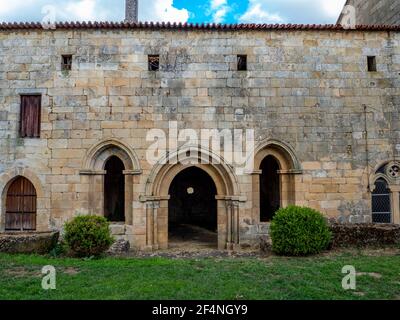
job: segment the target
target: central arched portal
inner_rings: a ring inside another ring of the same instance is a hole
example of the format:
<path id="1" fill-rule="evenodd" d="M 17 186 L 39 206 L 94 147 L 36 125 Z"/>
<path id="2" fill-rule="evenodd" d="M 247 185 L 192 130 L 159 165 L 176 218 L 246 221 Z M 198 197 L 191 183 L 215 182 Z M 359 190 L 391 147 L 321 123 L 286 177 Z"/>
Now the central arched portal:
<path id="1" fill-rule="evenodd" d="M 183 170 L 177 174 L 170 185 L 169 190 L 170 199 L 168 203 L 168 235 L 170 247 L 181 246 L 217 246 L 218 242 L 217 207 L 217 202 L 216 198 L 217 192 L 216 186 L 212 178 L 204 171 L 197 167 L 190 167 Z"/>

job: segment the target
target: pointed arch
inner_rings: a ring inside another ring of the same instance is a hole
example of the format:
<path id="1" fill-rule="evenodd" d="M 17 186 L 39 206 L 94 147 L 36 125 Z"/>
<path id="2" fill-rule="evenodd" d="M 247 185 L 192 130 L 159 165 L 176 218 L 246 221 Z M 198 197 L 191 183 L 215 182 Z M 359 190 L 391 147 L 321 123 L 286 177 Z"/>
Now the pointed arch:
<path id="1" fill-rule="evenodd" d="M 128 145 L 121 141 L 113 138 L 114 139 L 106 139 L 101 141 L 89 149 L 85 156 L 82 164 L 83 170 L 104 170 L 105 163 L 111 156 L 115 156 L 119 157 L 124 164 L 126 170 L 131 170 L 140 173 L 142 172 L 139 159 L 134 150 L 129 147 Z"/>

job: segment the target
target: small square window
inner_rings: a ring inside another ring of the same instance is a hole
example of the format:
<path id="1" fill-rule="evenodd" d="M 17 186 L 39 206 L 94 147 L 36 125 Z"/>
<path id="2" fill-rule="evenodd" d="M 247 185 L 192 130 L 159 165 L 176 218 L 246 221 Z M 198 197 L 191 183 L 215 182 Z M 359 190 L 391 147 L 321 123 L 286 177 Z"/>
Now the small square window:
<path id="1" fill-rule="evenodd" d="M 62 55 L 62 65 L 61 67 L 62 71 L 71 71 L 72 69 L 72 55 Z"/>
<path id="2" fill-rule="evenodd" d="M 376 58 L 375 56 L 368 56 L 367 59 L 368 67 L 368 71 L 371 72 L 375 72 L 377 71 Z"/>
<path id="3" fill-rule="evenodd" d="M 247 56 L 245 55 L 238 55 L 237 58 L 237 70 L 240 71 L 247 71 Z"/>
<path id="4" fill-rule="evenodd" d="M 149 71 L 158 71 L 159 69 L 159 55 L 149 55 L 148 58 L 148 67 Z"/>

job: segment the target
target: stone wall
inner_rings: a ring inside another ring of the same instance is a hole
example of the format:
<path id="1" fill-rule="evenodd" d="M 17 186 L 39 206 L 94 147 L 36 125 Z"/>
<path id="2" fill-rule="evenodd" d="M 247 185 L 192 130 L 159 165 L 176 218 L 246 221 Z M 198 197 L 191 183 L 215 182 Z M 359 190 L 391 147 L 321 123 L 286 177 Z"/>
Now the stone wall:
<path id="1" fill-rule="evenodd" d="M 356 24 L 363 25 L 361 24 L 384 25 L 400 25 L 400 2 L 397 0 L 348 0 L 346 5 L 353 5 L 356 10 Z"/>
<path id="2" fill-rule="evenodd" d="M 4 223 L 5 185 L 20 172 L 29 171 L 41 185 L 43 196 L 38 203 L 38 215 L 45 218 L 39 229 L 61 228 L 66 220 L 80 213 L 102 213 L 102 161 L 105 148 L 112 143 L 110 154 L 120 153 L 126 163 L 127 222 L 126 237 L 134 247 L 145 247 L 164 237 L 165 233 L 159 233 L 166 220 L 159 220 L 159 229 L 148 223 L 165 215 L 167 194 L 155 194 L 150 187 L 157 178 L 155 167 L 146 161 L 146 151 L 153 142 L 146 141 L 146 135 L 151 128 L 168 129 L 170 121 L 177 121 L 179 128 L 254 129 L 259 152 L 269 150 L 288 162 L 281 187 L 286 193 L 281 204 L 293 203 L 312 207 L 342 221 L 368 222 L 371 215 L 371 196 L 368 186 L 370 174 L 383 162 L 400 156 L 397 144 L 400 126 L 398 110 L 399 101 L 400 37 L 398 32 L 313 30 L 229 31 L 111 30 L 54 30 L 0 31 L 0 194 L 0 222 Z M 217 202 L 221 215 L 219 225 L 224 226 L 225 200 L 235 217 L 237 209 L 241 243 L 250 242 L 269 228 L 259 221 L 257 171 L 252 174 L 230 176 L 232 184 Z M 22 139 L 18 138 L 20 95 L 26 93 L 42 93 L 42 130 L 40 139 Z M 147 58 L 148 54 L 160 54 L 160 72 L 148 71 Z M 61 54 L 73 54 L 72 72 L 61 72 Z M 235 71 L 237 54 L 248 54 L 248 71 Z M 367 57 L 376 55 L 378 72 L 367 72 Z M 224 190 L 226 183 L 216 181 L 218 190 Z"/>

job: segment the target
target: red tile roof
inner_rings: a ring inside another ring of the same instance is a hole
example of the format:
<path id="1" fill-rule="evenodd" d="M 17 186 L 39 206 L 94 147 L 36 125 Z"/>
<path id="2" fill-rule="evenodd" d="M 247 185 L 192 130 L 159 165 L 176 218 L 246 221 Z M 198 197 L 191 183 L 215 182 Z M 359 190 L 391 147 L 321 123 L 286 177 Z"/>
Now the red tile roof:
<path id="1" fill-rule="evenodd" d="M 141 22 L 137 23 L 129 22 L 87 22 L 56 22 L 56 29 L 138 29 L 181 30 L 212 30 L 221 31 L 250 30 L 338 30 L 336 31 L 345 30 L 341 25 L 336 24 L 327 24 L 323 25 L 319 24 L 203 24 L 159 22 Z M 15 23 L 0 23 L 0 31 L 8 30 L 43 29 L 41 22 L 33 22 Z M 400 31 L 400 25 L 393 26 L 389 25 L 358 25 L 355 30 L 362 31 Z"/>

